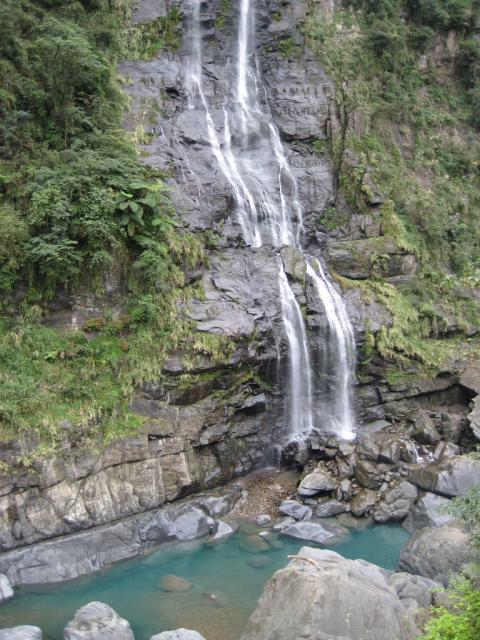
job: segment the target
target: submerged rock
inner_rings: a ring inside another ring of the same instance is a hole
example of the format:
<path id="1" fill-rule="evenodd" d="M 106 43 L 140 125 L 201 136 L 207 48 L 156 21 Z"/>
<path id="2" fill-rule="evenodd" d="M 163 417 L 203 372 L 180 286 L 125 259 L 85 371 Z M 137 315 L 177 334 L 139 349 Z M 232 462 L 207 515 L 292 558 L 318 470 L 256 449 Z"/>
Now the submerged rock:
<path id="1" fill-rule="evenodd" d="M 156 635 L 152 636 L 150 640 L 205 640 L 205 638 L 196 631 L 182 628 L 178 628 L 180 629 L 170 631 L 166 631 Z"/>
<path id="2" fill-rule="evenodd" d="M 284 568 L 276 572 L 267 584 L 256 610 L 251 617 L 241 640 L 291 640 L 298 637 L 304 640 L 334 639 L 355 640 L 410 640 L 415 635 L 415 628 L 406 615 L 406 610 L 393 587 L 388 584 L 389 573 L 372 564 L 362 561 L 348 560 L 330 550 L 322 550 L 303 547 L 296 558 Z"/>
<path id="3" fill-rule="evenodd" d="M 260 553 L 266 551 L 270 548 L 269 544 L 264 538 L 257 534 L 246 537 L 240 541 L 240 545 L 244 550 L 255 553 Z"/>
<path id="4" fill-rule="evenodd" d="M 254 556 L 247 561 L 247 564 L 256 569 L 262 569 L 267 567 L 271 565 L 273 561 L 268 555 L 261 555 Z"/>
<path id="5" fill-rule="evenodd" d="M 408 532 L 413 533 L 413 531 L 426 527 L 439 527 L 445 525 L 453 520 L 452 516 L 445 512 L 445 510 L 449 503 L 449 499 L 432 493 L 427 493 L 419 499 L 413 507 L 402 525 Z"/>
<path id="6" fill-rule="evenodd" d="M 134 640 L 134 635 L 129 623 L 118 615 L 112 608 L 101 602 L 91 602 L 78 610 L 75 615 L 73 620 L 69 622 L 64 631 L 64 640 Z"/>
<path id="7" fill-rule="evenodd" d="M 425 527 L 416 532 L 402 549 L 398 566 L 398 570 L 426 577 L 439 582 L 447 587 L 453 575 L 458 574 L 464 565 L 468 563 L 472 553 L 470 542 L 470 536 L 467 531 L 458 526 L 447 525 L 438 528 Z"/>
<path id="8" fill-rule="evenodd" d="M 174 575 L 166 575 L 161 578 L 160 585 L 163 590 L 167 592 L 186 592 L 191 591 L 193 584 L 184 578 Z"/>
<path id="9" fill-rule="evenodd" d="M 42 632 L 40 628 L 34 626 L 24 625 L 10 628 L 0 629 L 0 640 L 42 640 Z"/>

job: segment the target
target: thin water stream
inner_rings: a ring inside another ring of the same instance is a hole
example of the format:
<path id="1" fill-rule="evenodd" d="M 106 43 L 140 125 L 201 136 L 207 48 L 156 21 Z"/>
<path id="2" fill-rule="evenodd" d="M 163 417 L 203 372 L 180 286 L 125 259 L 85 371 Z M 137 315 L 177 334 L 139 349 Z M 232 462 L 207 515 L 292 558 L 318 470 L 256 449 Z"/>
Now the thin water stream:
<path id="1" fill-rule="evenodd" d="M 162 631 L 182 627 L 198 630 L 207 640 L 238 640 L 249 617 L 254 610 L 266 582 L 275 571 L 286 564 L 288 555 L 297 554 L 303 542 L 287 537 L 272 538 L 266 550 L 256 552 L 249 539 L 257 530 L 250 525 L 223 544 L 212 545 L 201 542 L 178 544 L 173 547 L 163 547 L 144 557 L 119 563 L 94 575 L 59 585 L 19 588 L 14 599 L 0 607 L 0 628 L 29 623 L 43 629 L 45 639 L 62 640 L 64 626 L 81 606 L 95 600 L 107 603 L 131 623 L 136 640 L 149 640 L 151 636 Z M 373 525 L 357 529 L 352 529 L 348 536 L 331 548 L 348 558 L 362 558 L 392 570 L 398 561 L 401 547 L 408 538 L 407 532 L 398 525 Z M 191 590 L 183 592 L 165 592 L 161 578 L 171 574 L 187 579 L 191 584 Z"/>
<path id="2" fill-rule="evenodd" d="M 199 116 L 205 118 L 209 143 L 219 167 L 231 187 L 236 205 L 236 217 L 246 244 L 257 248 L 268 243 L 277 249 L 287 244 L 302 251 L 303 212 L 297 183 L 289 165 L 279 133 L 271 115 L 256 55 L 255 30 L 256 0 L 240 0 L 238 10 L 238 32 L 236 50 L 233 56 L 235 67 L 231 83 L 224 96 L 222 125 L 215 125 L 215 117 L 204 90 L 202 76 L 202 54 L 201 0 L 190 0 L 190 13 L 187 19 L 186 45 L 187 49 L 186 82 L 189 109 L 200 111 Z M 334 433 L 342 439 L 352 439 L 355 434 L 351 392 L 355 363 L 355 346 L 352 327 L 340 295 L 320 262 L 306 257 L 307 270 L 317 308 L 326 317 L 328 328 L 327 335 L 317 335 L 315 339 L 328 343 L 328 348 L 319 351 L 327 355 L 320 364 L 322 370 L 314 376 L 306 323 L 282 264 L 279 259 L 279 291 L 282 315 L 288 344 L 288 386 L 286 398 L 289 432 L 292 437 L 306 437 L 316 426 L 321 432 Z M 319 409 L 315 410 L 315 397 L 320 397 Z"/>

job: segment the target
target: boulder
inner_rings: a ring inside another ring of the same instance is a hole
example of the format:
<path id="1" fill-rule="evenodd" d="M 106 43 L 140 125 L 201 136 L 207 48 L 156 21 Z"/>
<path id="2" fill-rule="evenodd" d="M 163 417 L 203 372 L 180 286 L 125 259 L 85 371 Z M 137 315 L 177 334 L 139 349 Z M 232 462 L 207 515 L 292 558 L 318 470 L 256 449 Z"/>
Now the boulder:
<path id="1" fill-rule="evenodd" d="M 419 410 L 415 417 L 415 428 L 413 433 L 411 434 L 414 440 L 423 445 L 435 445 L 442 439 L 437 429 L 433 420 L 427 412 L 423 410 Z"/>
<path id="2" fill-rule="evenodd" d="M 160 585 L 163 590 L 167 592 L 187 592 L 191 590 L 193 585 L 189 581 L 182 577 L 174 575 L 166 575 L 161 578 Z"/>
<path id="3" fill-rule="evenodd" d="M 398 570 L 426 577 L 447 586 L 452 576 L 458 573 L 469 560 L 472 552 L 470 544 L 470 535 L 460 526 L 446 525 L 438 528 L 426 527 L 414 533 L 411 539 L 406 543 L 401 552 Z"/>
<path id="4" fill-rule="evenodd" d="M 1 603 L 10 598 L 13 597 L 14 593 L 12 586 L 8 578 L 5 574 L 0 574 L 0 603 Z"/>
<path id="5" fill-rule="evenodd" d="M 317 543 L 323 543 L 334 538 L 345 535 L 347 532 L 343 527 L 317 522 L 312 520 L 307 522 L 297 522 L 282 529 L 281 533 L 288 536 Z"/>
<path id="6" fill-rule="evenodd" d="M 449 497 L 460 496 L 464 495 L 474 486 L 480 484 L 480 461 L 466 455 L 448 458 L 447 460 L 430 464 L 425 466 L 419 466 L 411 470 L 409 477 L 410 481 L 425 490 Z"/>
<path id="7" fill-rule="evenodd" d="M 152 636 L 150 640 L 204 640 L 206 639 L 197 632 L 197 631 L 180 628 L 172 631 L 166 631 L 156 635 Z"/>
<path id="8" fill-rule="evenodd" d="M 296 520 L 309 520 L 312 516 L 312 509 L 297 501 L 293 500 L 285 500 L 280 504 L 279 511 L 282 515 L 292 517 Z"/>
<path id="9" fill-rule="evenodd" d="M 392 574 L 388 580 L 389 585 L 394 588 L 403 605 L 411 610 L 420 609 L 426 609 L 432 605 L 434 592 L 442 589 L 442 585 L 439 583 L 424 577 L 402 572 L 398 572 Z"/>
<path id="10" fill-rule="evenodd" d="M 91 602 L 81 608 L 76 612 L 74 618 L 67 625 L 64 632 L 64 640 L 134 640 L 134 635 L 129 623 L 118 615 L 112 608 L 105 604 L 100 602 Z"/>
<path id="11" fill-rule="evenodd" d="M 330 473 L 321 469 L 315 469 L 314 471 L 303 478 L 298 488 L 298 492 L 300 496 L 307 497 L 313 496 L 319 493 L 329 492 L 335 490 L 337 485 L 336 481 Z"/>
<path id="12" fill-rule="evenodd" d="M 40 628 L 34 626 L 24 625 L 10 628 L 0 629 L 0 640 L 42 640 L 42 632 Z"/>
<path id="13" fill-rule="evenodd" d="M 403 520 L 409 512 L 418 495 L 418 490 L 413 484 L 405 481 L 399 483 L 396 487 L 392 488 L 381 494 L 380 502 L 375 507 L 373 516 L 375 521 L 380 522 L 385 522 L 391 520 Z"/>
<path id="14" fill-rule="evenodd" d="M 375 464 L 366 460 L 358 460 L 355 471 L 355 477 L 360 485 L 368 489 L 379 489 L 383 482 L 387 469 L 383 465 Z"/>
<path id="15" fill-rule="evenodd" d="M 257 525 L 262 527 L 265 526 L 269 525 L 271 523 L 272 519 L 268 514 L 260 514 L 256 519 L 256 521 Z"/>
<path id="16" fill-rule="evenodd" d="M 414 635 L 415 629 L 406 616 L 406 611 L 394 588 L 388 584 L 386 572 L 374 565 L 366 562 L 346 559 L 332 551 L 303 547 L 295 558 L 284 568 L 276 572 L 267 584 L 256 610 L 251 617 L 242 636 L 242 640 L 291 640 L 298 637 L 304 640 L 335 639 L 342 638 L 346 640 L 410 640 Z"/>
<path id="17" fill-rule="evenodd" d="M 232 536 L 235 532 L 235 529 L 229 524 L 221 520 L 216 522 L 214 532 L 209 540 L 217 542 L 221 540 L 225 540 Z"/>
<path id="18" fill-rule="evenodd" d="M 346 512 L 346 505 L 338 500 L 332 499 L 327 499 L 318 502 L 315 508 L 315 517 L 319 518 L 323 518 L 335 516 L 340 514 Z"/>
<path id="19" fill-rule="evenodd" d="M 432 493 L 427 493 L 420 498 L 411 510 L 403 523 L 403 527 L 410 533 L 424 527 L 440 527 L 452 521 L 452 516 L 443 512 L 449 503 L 449 499 L 443 497 Z"/>
<path id="20" fill-rule="evenodd" d="M 355 496 L 354 497 L 351 503 L 351 512 L 354 516 L 359 517 L 363 516 L 370 511 L 376 502 L 376 492 L 368 489 L 364 489 Z"/>

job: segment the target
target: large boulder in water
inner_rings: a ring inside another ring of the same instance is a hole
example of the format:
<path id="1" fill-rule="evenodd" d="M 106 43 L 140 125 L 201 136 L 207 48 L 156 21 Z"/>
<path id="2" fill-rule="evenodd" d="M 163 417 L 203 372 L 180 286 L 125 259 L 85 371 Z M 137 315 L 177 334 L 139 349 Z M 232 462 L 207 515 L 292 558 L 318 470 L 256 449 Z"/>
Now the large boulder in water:
<path id="1" fill-rule="evenodd" d="M 409 533 L 413 532 L 424 527 L 438 527 L 446 525 L 453 520 L 452 516 L 445 512 L 446 508 L 449 503 L 449 499 L 432 493 L 427 493 L 418 500 L 409 513 L 402 525 Z"/>
<path id="2" fill-rule="evenodd" d="M 322 522 L 311 520 L 312 521 L 296 522 L 292 523 L 281 529 L 281 533 L 285 535 L 303 540 L 322 544 L 328 541 L 333 542 L 335 538 L 339 538 L 347 534 L 347 530 L 342 527 L 336 525 L 332 525 Z"/>
<path id="3" fill-rule="evenodd" d="M 42 640 L 42 632 L 40 628 L 34 626 L 24 625 L 10 628 L 0 629 L 0 640 Z"/>
<path id="4" fill-rule="evenodd" d="M 401 553 L 398 570 L 426 577 L 447 586 L 454 575 L 459 573 L 464 565 L 468 563 L 472 553 L 470 542 L 470 535 L 464 528 L 452 524 L 437 528 L 425 527 L 416 532 L 403 548 Z"/>
<path id="5" fill-rule="evenodd" d="M 363 561 L 346 559 L 332 551 L 303 547 L 296 558 L 283 569 L 276 572 L 266 586 L 257 608 L 251 617 L 241 640 L 292 640 L 298 638 L 305 640 L 329 640 L 341 638 L 347 640 L 409 640 L 415 636 L 415 627 L 408 619 L 407 612 L 393 587 L 388 584 L 389 573 L 374 565 Z"/>
<path id="6" fill-rule="evenodd" d="M 75 615 L 73 620 L 69 622 L 64 631 L 64 640 L 134 640 L 134 635 L 129 623 L 118 615 L 112 608 L 105 604 L 100 602 L 91 602 L 78 610 Z"/>
<path id="7" fill-rule="evenodd" d="M 410 473 L 409 480 L 426 491 L 432 492 L 449 497 L 460 496 L 464 495 L 474 486 L 480 484 L 480 461 L 467 455 L 457 456 L 441 462 L 415 468 Z"/>

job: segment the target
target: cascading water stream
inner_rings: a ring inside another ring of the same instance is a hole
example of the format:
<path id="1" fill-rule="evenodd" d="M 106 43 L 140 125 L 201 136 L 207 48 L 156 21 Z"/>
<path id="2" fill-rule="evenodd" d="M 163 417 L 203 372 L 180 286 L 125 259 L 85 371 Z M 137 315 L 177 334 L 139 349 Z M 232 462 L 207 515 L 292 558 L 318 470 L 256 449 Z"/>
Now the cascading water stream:
<path id="1" fill-rule="evenodd" d="M 191 0 L 191 15 L 188 27 L 189 47 L 186 71 L 186 84 L 190 109 L 200 108 L 205 114 L 208 139 L 219 166 L 232 189 L 236 205 L 236 214 L 245 242 L 255 248 L 269 243 L 276 247 L 288 245 L 301 249 L 301 239 L 303 228 L 303 214 L 297 183 L 290 169 L 278 131 L 269 110 L 255 55 L 255 8 L 253 0 L 239 0 L 239 16 L 235 82 L 233 82 L 223 104 L 223 132 L 217 125 L 204 91 L 202 76 L 201 0 Z M 320 416 L 319 425 L 314 424 L 314 388 L 313 371 L 305 321 L 287 277 L 281 260 L 279 260 L 279 288 L 282 316 L 289 347 L 289 379 L 288 392 L 290 432 L 292 436 L 306 436 L 315 426 L 335 432 L 341 438 L 350 439 L 354 436 L 354 420 L 351 399 L 351 385 L 354 367 L 354 347 L 353 332 L 340 295 L 330 281 L 318 260 L 307 261 L 307 275 L 313 285 L 319 311 L 324 310 L 328 325 L 334 364 L 327 373 L 330 381 L 328 388 L 327 415 Z M 259 93 L 265 97 L 261 102 Z"/>

